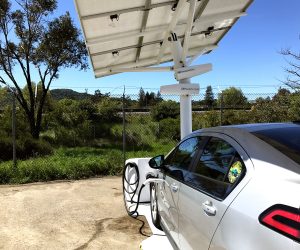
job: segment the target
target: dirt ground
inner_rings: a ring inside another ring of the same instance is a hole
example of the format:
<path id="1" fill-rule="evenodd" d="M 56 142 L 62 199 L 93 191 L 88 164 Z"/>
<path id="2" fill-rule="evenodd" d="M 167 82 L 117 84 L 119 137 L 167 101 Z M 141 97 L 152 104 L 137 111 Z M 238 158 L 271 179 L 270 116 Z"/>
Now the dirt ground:
<path id="1" fill-rule="evenodd" d="M 35 184 L 16 186 L 0 186 L 1 209 L 0 210 L 0 249 L 118 249 L 127 250 L 139 249 L 139 243 L 146 238 L 139 233 L 142 222 L 129 217 L 124 209 L 122 191 L 121 177 L 106 177 L 102 178 L 68 182 L 41 183 Z M 143 230 L 146 234 L 150 233 L 150 228 L 146 225 Z"/>

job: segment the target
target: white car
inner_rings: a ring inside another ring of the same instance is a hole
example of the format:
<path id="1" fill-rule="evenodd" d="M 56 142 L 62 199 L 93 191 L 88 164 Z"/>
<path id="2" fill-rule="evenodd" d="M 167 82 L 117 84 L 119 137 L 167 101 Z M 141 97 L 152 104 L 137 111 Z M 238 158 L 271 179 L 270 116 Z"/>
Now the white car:
<path id="1" fill-rule="evenodd" d="M 159 171 L 158 177 L 165 180 L 150 186 L 151 208 L 152 220 L 155 225 L 162 228 L 168 237 L 174 249 L 221 250 L 226 249 L 235 250 L 252 249 L 250 250 L 300 249 L 300 123 L 277 123 L 275 124 L 258 124 L 208 128 L 194 132 L 179 143 L 166 157 L 158 156 L 151 159 L 148 164 Z"/>

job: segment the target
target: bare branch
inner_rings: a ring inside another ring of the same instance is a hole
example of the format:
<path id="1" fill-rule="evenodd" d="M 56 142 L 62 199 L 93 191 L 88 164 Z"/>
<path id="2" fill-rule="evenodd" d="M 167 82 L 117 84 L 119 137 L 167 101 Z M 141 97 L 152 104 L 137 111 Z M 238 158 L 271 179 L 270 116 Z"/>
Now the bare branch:
<path id="1" fill-rule="evenodd" d="M 4 78 L 0 76 L 0 83 L 4 84 L 5 85 L 6 85 L 6 81 L 3 79 Z"/>
<path id="2" fill-rule="evenodd" d="M 293 51 L 289 48 L 285 48 L 287 49 L 283 49 L 279 52 L 286 58 L 284 58 L 289 67 L 285 67 L 284 69 L 288 74 L 285 81 L 281 81 L 285 84 L 290 87 L 294 89 L 299 89 L 300 87 L 300 65 L 296 62 L 299 62 L 300 60 L 300 52 L 298 53 L 297 53 Z"/>

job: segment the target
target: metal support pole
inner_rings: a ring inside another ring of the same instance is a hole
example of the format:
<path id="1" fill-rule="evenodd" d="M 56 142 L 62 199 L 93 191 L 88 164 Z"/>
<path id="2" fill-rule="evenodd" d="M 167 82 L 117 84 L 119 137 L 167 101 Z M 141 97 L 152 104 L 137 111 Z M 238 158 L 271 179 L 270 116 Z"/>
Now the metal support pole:
<path id="1" fill-rule="evenodd" d="M 122 101 L 123 105 L 123 109 L 122 107 L 123 111 L 123 158 L 124 164 L 125 166 L 126 158 L 126 128 L 125 124 L 126 120 L 125 107 L 125 87 L 124 85 L 123 99 Z"/>
<path id="2" fill-rule="evenodd" d="M 181 139 L 182 139 L 186 136 L 192 132 L 192 113 L 191 96 L 189 95 L 181 95 L 180 98 L 180 121 L 181 135 Z M 182 50 L 183 50 L 182 46 L 180 42 L 177 38 L 176 34 L 172 33 L 169 39 L 170 43 L 171 41 L 171 46 L 174 62 L 174 69 L 182 68 L 185 67 L 185 63 L 182 59 Z M 179 81 L 179 85 L 180 84 L 192 83 L 190 78 L 186 78 Z"/>
<path id="3" fill-rule="evenodd" d="M 222 127 L 223 123 L 223 94 L 221 91 L 220 102 L 220 124 Z"/>
<path id="4" fill-rule="evenodd" d="M 15 95 L 16 94 L 12 93 L 12 111 L 12 136 L 13 152 L 13 166 L 15 169 L 17 165 L 16 154 L 16 100 Z"/>
<path id="5" fill-rule="evenodd" d="M 182 139 L 186 136 L 192 132 L 192 113 L 191 96 L 189 95 L 181 95 L 180 98 L 180 117 L 181 135 L 181 139 Z M 187 82 L 181 82 L 180 80 L 179 84 L 183 84 Z"/>

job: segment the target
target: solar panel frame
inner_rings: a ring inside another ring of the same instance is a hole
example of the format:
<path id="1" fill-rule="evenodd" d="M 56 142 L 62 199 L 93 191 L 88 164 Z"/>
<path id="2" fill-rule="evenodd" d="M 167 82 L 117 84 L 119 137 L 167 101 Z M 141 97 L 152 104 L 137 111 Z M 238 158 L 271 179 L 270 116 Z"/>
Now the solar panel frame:
<path id="1" fill-rule="evenodd" d="M 205 0 L 197 1 L 193 23 L 193 28 L 190 33 L 190 38 L 186 40 L 187 28 L 187 22 L 190 9 L 190 3 L 185 0 L 109 0 L 74 0 L 77 11 L 90 57 L 91 63 L 96 77 L 101 77 L 117 73 L 115 69 L 122 68 L 135 68 L 153 66 L 173 60 L 172 53 L 167 40 L 170 32 L 176 33 L 184 47 L 184 40 L 188 41 L 188 47 L 184 49 L 187 58 L 195 57 L 204 50 L 207 53 L 216 48 L 218 44 L 240 17 L 244 15 L 247 9 L 254 0 Z M 177 20 L 174 21 L 174 15 L 178 15 Z M 175 7 L 174 11 L 170 9 Z"/>

